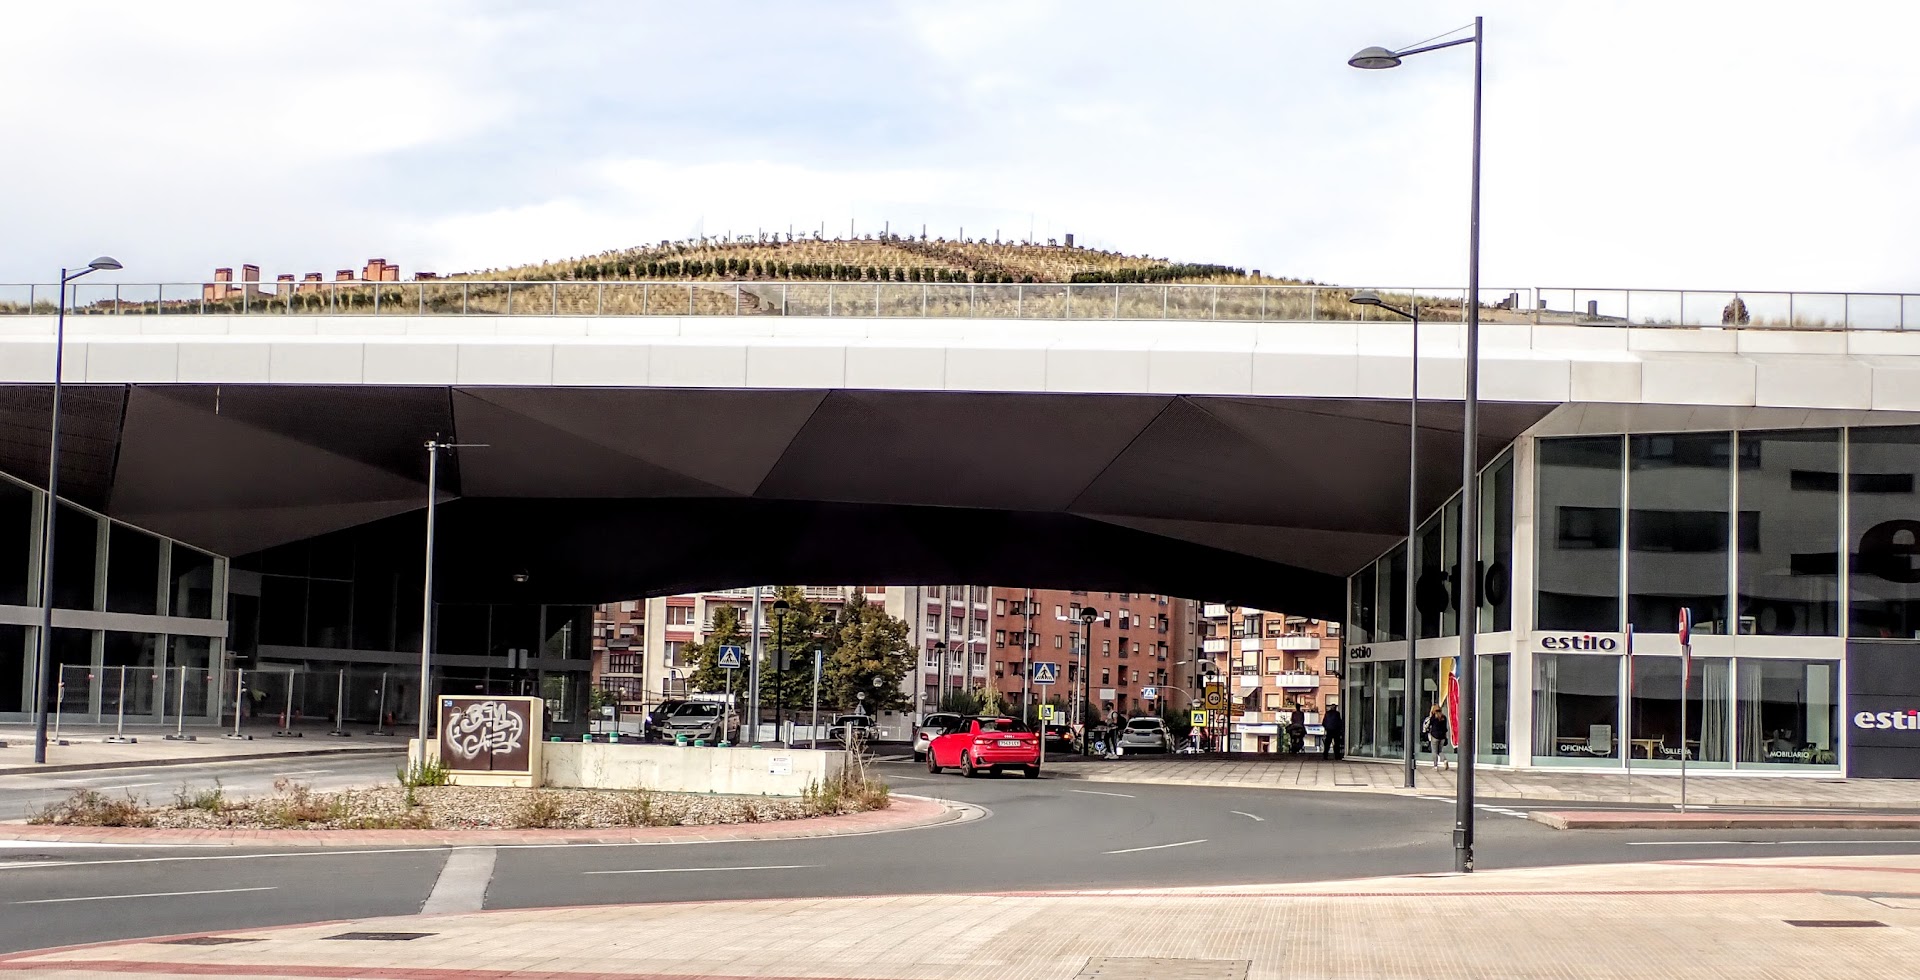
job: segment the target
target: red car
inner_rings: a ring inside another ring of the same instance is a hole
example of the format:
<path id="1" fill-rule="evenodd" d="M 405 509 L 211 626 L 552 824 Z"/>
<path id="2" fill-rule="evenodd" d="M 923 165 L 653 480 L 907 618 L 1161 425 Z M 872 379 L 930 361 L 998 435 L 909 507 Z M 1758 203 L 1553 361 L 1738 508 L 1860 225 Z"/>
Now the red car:
<path id="1" fill-rule="evenodd" d="M 945 768 L 958 767 L 963 775 L 971 777 L 983 771 L 997 773 L 1002 770 L 1021 769 L 1029 779 L 1040 776 L 1040 737 L 1020 720 L 1006 717 L 970 717 L 960 719 L 929 741 L 927 756 L 928 772 L 938 773 Z"/>

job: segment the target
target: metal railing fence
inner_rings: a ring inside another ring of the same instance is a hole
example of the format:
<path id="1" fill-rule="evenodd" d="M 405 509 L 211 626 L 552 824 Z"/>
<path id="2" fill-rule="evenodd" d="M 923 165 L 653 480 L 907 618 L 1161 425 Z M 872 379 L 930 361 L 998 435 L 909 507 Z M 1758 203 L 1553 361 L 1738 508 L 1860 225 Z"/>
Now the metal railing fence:
<path id="1" fill-rule="evenodd" d="M 76 315 L 403 316 L 745 316 L 1090 320 L 1184 320 L 1238 322 L 1398 322 L 1395 314 L 1349 301 L 1359 287 L 1272 285 L 1032 283 L 549 281 L 422 280 L 405 282 L 215 283 L 76 283 L 68 288 L 67 310 Z M 1881 293 L 1612 289 L 1530 287 L 1481 290 L 1479 297 L 1482 323 L 1833 330 L 1920 330 L 1920 294 Z M 1374 288 L 1385 302 L 1402 307 L 1417 303 L 1424 321 L 1462 321 L 1464 289 Z M 55 313 L 57 286 L 46 284 L 0 284 L 0 316 Z"/>

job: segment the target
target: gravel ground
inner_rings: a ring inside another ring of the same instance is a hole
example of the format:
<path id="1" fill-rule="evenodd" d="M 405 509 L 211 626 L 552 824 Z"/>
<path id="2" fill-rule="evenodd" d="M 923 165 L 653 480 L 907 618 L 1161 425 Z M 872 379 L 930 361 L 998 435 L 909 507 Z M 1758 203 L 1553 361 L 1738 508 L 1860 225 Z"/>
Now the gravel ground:
<path id="1" fill-rule="evenodd" d="M 222 801 L 203 800 L 201 806 L 166 805 L 122 808 L 110 820 L 99 820 L 99 809 L 64 805 L 67 812 L 36 822 L 176 828 L 349 829 L 403 828 L 424 829 L 475 829 L 531 827 L 586 828 L 728 824 L 796 819 L 857 811 L 868 808 L 850 800 L 830 809 L 796 799 L 663 793 L 659 792 L 442 786 L 415 789 L 416 806 L 407 806 L 405 789 L 397 786 L 319 793 L 294 785 L 263 799 Z"/>

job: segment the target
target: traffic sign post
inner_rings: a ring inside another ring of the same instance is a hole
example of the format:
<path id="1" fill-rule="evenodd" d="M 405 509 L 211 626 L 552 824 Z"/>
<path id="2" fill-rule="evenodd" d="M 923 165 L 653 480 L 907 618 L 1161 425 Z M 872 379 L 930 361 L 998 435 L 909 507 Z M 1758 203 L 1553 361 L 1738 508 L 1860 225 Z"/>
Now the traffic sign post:
<path id="1" fill-rule="evenodd" d="M 1208 723 L 1208 711 L 1203 709 L 1195 709 L 1190 711 L 1190 727 L 1203 729 L 1207 727 Z"/>
<path id="2" fill-rule="evenodd" d="M 1157 695 L 1157 688 L 1152 686 L 1147 686 L 1140 689 L 1140 699 L 1152 701 L 1158 700 Z"/>
<path id="3" fill-rule="evenodd" d="M 1684 607 L 1679 610 L 1677 628 L 1680 644 L 1682 667 L 1682 679 L 1680 695 L 1680 731 L 1679 735 L 1680 763 L 1680 797 L 1679 810 L 1684 813 L 1687 809 L 1688 713 L 1687 700 L 1690 686 L 1692 613 L 1690 609 Z"/>
<path id="4" fill-rule="evenodd" d="M 727 671 L 726 684 L 726 697 L 722 703 L 723 712 L 717 743 L 721 746 L 729 746 L 730 714 L 734 695 L 733 678 L 734 670 L 742 666 L 743 652 L 741 647 L 733 645 L 720 646 L 717 655 L 717 663 Z"/>
<path id="5" fill-rule="evenodd" d="M 1059 664 L 1055 662 L 1034 662 L 1031 681 L 1035 684 L 1053 684 L 1057 682 L 1059 671 Z"/>
<path id="6" fill-rule="evenodd" d="M 1042 723 L 1052 723 L 1055 718 L 1055 706 L 1051 704 L 1038 705 L 1039 718 Z"/>

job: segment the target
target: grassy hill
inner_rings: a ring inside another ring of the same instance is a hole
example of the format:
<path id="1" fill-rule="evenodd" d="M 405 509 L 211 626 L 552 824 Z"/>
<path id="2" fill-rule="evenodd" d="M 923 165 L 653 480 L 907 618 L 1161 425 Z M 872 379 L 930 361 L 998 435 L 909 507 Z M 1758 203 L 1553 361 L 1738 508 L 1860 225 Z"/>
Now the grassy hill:
<path id="1" fill-rule="evenodd" d="M 1056 283 L 1075 282 L 1289 284 L 1301 281 L 1275 278 L 1224 265 L 1180 262 L 1065 245 L 906 237 L 894 235 L 843 240 L 758 238 L 710 239 L 671 242 L 543 263 L 457 274 L 452 279 L 508 281 L 611 281 L 634 280 L 1007 283 Z"/>

